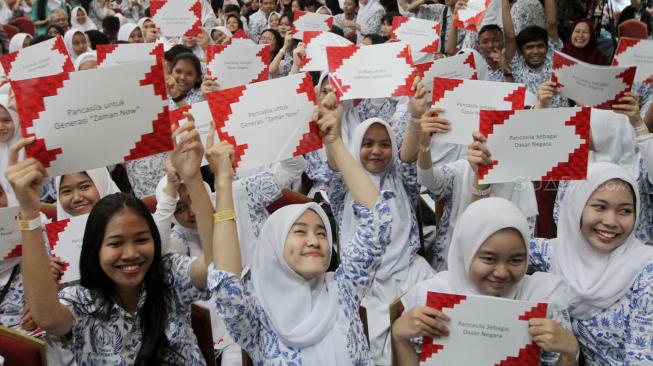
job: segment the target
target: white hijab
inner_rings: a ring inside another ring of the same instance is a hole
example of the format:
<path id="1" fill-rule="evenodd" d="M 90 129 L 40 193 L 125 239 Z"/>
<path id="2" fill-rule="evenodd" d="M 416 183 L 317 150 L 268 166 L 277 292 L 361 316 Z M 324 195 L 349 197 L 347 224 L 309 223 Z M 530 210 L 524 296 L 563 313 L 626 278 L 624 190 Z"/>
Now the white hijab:
<path id="1" fill-rule="evenodd" d="M 117 38 L 118 41 L 123 41 L 128 42 L 130 36 L 133 31 L 137 28 L 139 28 L 139 26 L 133 23 L 125 23 L 120 27 Z"/>
<path id="2" fill-rule="evenodd" d="M 586 181 L 571 181 L 561 205 L 558 226 L 558 237 L 551 242 L 555 255 L 554 273 L 564 276 L 578 297 L 571 311 L 572 317 L 583 320 L 590 318 L 596 313 L 608 308 L 624 296 L 630 289 L 634 281 L 641 271 L 643 266 L 653 258 L 653 248 L 646 246 L 636 238 L 634 228 L 623 244 L 609 253 L 602 253 L 591 247 L 582 234 L 579 227 L 583 210 L 590 196 L 602 184 L 613 179 L 619 179 L 628 183 L 635 193 L 636 213 L 640 212 L 640 197 L 636 181 L 626 170 L 614 164 L 602 162 L 590 165 Z"/>
<path id="3" fill-rule="evenodd" d="M 267 28 L 271 28 L 270 21 L 271 17 L 274 15 L 276 15 L 279 21 L 281 17 L 281 14 L 279 12 L 273 11 L 268 15 L 267 22 Z"/>
<path id="4" fill-rule="evenodd" d="M 76 54 L 74 51 L 73 46 L 73 37 L 78 33 L 82 34 L 85 38 L 86 37 L 85 33 L 77 29 L 72 28 L 67 31 L 66 32 L 64 36 L 64 42 L 67 50 L 73 61 L 74 62 L 80 54 Z"/>
<path id="5" fill-rule="evenodd" d="M 379 0 L 368 0 L 367 4 L 363 5 L 359 3 L 359 8 L 356 17 L 356 21 L 359 25 L 364 26 L 370 17 L 376 12 L 384 9 Z M 357 31 L 357 43 L 360 43 L 362 40 L 364 35 L 359 31 Z"/>
<path id="6" fill-rule="evenodd" d="M 75 69 L 75 70 L 79 71 L 81 64 L 87 61 L 95 60 L 97 63 L 97 55 L 96 51 L 92 50 L 84 53 L 80 55 L 76 58 L 74 63 Z"/>
<path id="7" fill-rule="evenodd" d="M 255 249 L 252 268 L 252 279 L 254 295 L 263 308 L 280 340 L 286 345 L 301 349 L 302 363 L 306 365 L 317 365 L 321 364 L 339 366 L 352 364 L 351 358 L 344 341 L 346 334 L 336 320 L 339 308 L 337 283 L 332 272 L 326 273 L 313 284 L 290 268 L 284 259 L 283 254 L 286 238 L 293 224 L 309 208 L 319 215 L 325 227 L 330 249 L 333 242 L 328 217 L 316 202 L 299 205 L 289 205 L 276 210 L 267 220 L 262 230 Z"/>
<path id="8" fill-rule="evenodd" d="M 625 169 L 633 177 L 637 178 L 640 174 L 640 167 L 639 167 L 641 156 L 639 152 L 635 138 L 635 133 L 629 122 L 627 117 L 609 110 L 592 109 L 591 120 L 591 136 L 593 148 L 589 155 L 589 163 L 606 162 L 610 162 L 618 165 Z"/>
<path id="9" fill-rule="evenodd" d="M 32 36 L 26 33 L 16 33 L 11 39 L 9 45 L 9 53 L 10 53 L 18 51 L 23 48 L 23 44 L 25 39 L 28 37 L 32 40 Z"/>
<path id="10" fill-rule="evenodd" d="M 516 229 L 521 235 L 524 242 L 527 255 L 529 251 L 530 231 L 525 215 L 511 202 L 502 198 L 491 197 L 478 200 L 469 205 L 459 218 L 448 255 L 448 271 L 440 272 L 432 278 L 418 283 L 402 300 L 407 308 L 425 304 L 427 291 L 432 291 L 459 294 L 484 295 L 472 282 L 469 277 L 469 273 L 472 262 L 477 251 L 490 236 L 500 230 L 508 228 Z M 569 294 L 568 287 L 561 276 L 540 272 L 530 275 L 526 275 L 502 297 L 515 300 L 546 302 L 550 303 L 549 311 L 557 311 L 566 309 L 569 301 Z"/>
<path id="11" fill-rule="evenodd" d="M 83 32 L 90 30 L 97 30 L 97 27 L 87 14 L 86 10 L 83 7 L 79 6 L 72 9 L 70 17 L 71 23 L 71 28 L 77 29 Z M 77 13 L 79 10 L 83 11 L 86 16 L 86 21 L 84 24 L 80 24 L 77 20 Z"/>
<path id="12" fill-rule="evenodd" d="M 234 35 L 224 26 L 218 26 L 211 28 L 211 29 L 209 33 L 210 40 L 215 44 L 219 44 L 217 40 L 213 38 L 213 31 L 216 30 L 221 33 L 230 38 L 231 37 Z"/>
<path id="13" fill-rule="evenodd" d="M 0 94 L 0 106 L 6 110 L 14 123 L 14 133 L 6 143 L 0 143 L 0 184 L 4 189 L 12 203 L 15 198 L 13 189 L 5 178 L 5 173 L 8 166 L 9 154 L 10 149 L 21 137 L 21 130 L 20 121 L 18 115 L 14 110 L 9 108 L 9 104 L 8 95 L 4 94 Z M 18 161 L 22 161 L 24 158 L 24 148 L 19 151 Z M 12 207 L 12 204 L 8 205 Z"/>
<path id="14" fill-rule="evenodd" d="M 112 179 L 106 167 L 102 168 L 93 169 L 84 171 L 95 185 L 101 199 L 108 195 L 120 192 L 120 190 Z M 61 220 L 73 217 L 63 209 L 58 198 L 56 203 L 57 213 L 57 220 Z M 57 176 L 55 179 L 55 187 L 57 198 L 59 197 L 60 183 L 63 176 Z"/>
<path id="15" fill-rule="evenodd" d="M 391 128 L 385 121 L 377 118 L 370 118 L 357 126 L 354 130 L 349 149 L 355 160 L 360 163 L 360 150 L 366 132 L 373 124 L 379 124 L 386 129 L 391 140 L 392 156 L 384 171 L 380 173 L 371 173 L 366 171 L 379 192 L 383 190 L 391 190 L 397 195 L 396 199 L 390 200 L 389 205 L 393 217 L 403 219 L 393 221 L 391 232 L 391 241 L 386 250 L 379 268 L 376 273 L 376 277 L 381 280 L 385 280 L 408 267 L 410 263 L 411 256 L 406 252 L 409 244 L 414 215 L 411 205 L 413 204 L 405 190 L 402 179 L 397 171 L 397 164 L 399 148 Z M 354 236 L 357 225 L 357 221 L 353 211 L 354 199 L 350 191 L 345 195 L 340 240 L 341 245 L 349 245 Z"/>

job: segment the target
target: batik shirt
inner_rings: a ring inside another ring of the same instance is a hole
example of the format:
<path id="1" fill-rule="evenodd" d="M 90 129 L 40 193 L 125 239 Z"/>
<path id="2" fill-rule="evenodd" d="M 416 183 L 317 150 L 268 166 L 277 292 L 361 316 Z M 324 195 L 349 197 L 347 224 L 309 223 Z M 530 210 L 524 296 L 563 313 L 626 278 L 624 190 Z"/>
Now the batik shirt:
<path id="1" fill-rule="evenodd" d="M 598 366 L 653 365 L 653 261 L 649 261 L 641 270 L 627 293 L 612 305 L 585 320 L 572 319 L 572 327 L 588 365 Z M 551 272 L 556 260 L 552 240 L 540 238 L 531 239 L 529 259 L 530 270 Z"/>
<path id="2" fill-rule="evenodd" d="M 117 304 L 107 305 L 107 301 L 96 291 L 79 286 L 72 286 L 62 290 L 59 295 L 60 300 L 70 311 L 73 317 L 72 329 L 68 336 L 59 338 L 63 343 L 64 347 L 70 349 L 75 355 L 75 359 L 78 365 L 132 365 L 142 345 L 142 334 L 140 313 L 147 297 L 145 290 L 141 291 L 136 314 L 130 314 Z M 205 365 L 205 361 L 200 350 L 191 326 L 191 316 L 190 307 L 193 302 L 201 300 L 209 300 L 210 291 L 196 289 L 191 282 L 190 274 L 191 258 L 174 254 L 163 257 L 161 264 L 161 273 L 167 290 L 165 299 L 167 310 L 165 333 L 170 346 L 161 352 L 163 359 L 168 363 L 182 365 Z"/>
<path id="3" fill-rule="evenodd" d="M 354 212 L 359 225 L 350 245 L 344 246 L 345 250 L 340 264 L 335 273 L 338 292 L 339 308 L 335 325 L 347 331 L 345 343 L 354 366 L 373 366 L 369 352 L 369 348 L 358 312 L 361 301 L 374 276 L 390 238 L 390 226 L 392 218 L 387 200 L 394 198 L 394 193 L 386 191 L 381 196 L 372 210 L 358 204 L 354 204 Z M 216 307 L 223 318 L 232 338 L 246 350 L 256 366 L 314 366 L 303 364 L 301 350 L 285 345 L 277 334 L 267 314 L 251 290 L 251 277 L 248 272 L 242 279 L 231 273 L 217 270 L 212 263 L 209 269 L 208 287 L 216 295 Z"/>

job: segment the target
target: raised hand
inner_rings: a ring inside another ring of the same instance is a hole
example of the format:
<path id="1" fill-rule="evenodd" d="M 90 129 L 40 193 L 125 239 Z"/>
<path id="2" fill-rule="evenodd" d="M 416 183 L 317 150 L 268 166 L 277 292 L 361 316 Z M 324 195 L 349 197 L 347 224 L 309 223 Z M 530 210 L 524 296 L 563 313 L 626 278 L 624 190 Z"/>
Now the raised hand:
<path id="1" fill-rule="evenodd" d="M 427 336 L 434 338 L 439 338 L 449 336 L 449 329 L 442 321 L 450 321 L 449 317 L 443 313 L 435 309 L 424 306 L 418 306 L 405 313 L 395 321 L 392 327 L 393 337 L 397 339 L 411 339 L 411 338 Z"/>
<path id="2" fill-rule="evenodd" d="M 194 118 L 190 113 L 185 112 L 184 115 L 188 122 L 174 131 L 173 136 L 173 140 L 179 138 L 179 140 L 175 145 L 173 152 L 170 155 L 170 159 L 174 168 L 180 176 L 182 180 L 186 180 L 200 174 L 200 166 L 204 152 L 204 149 L 200 139 L 198 131 L 195 129 Z"/>
<path id="3" fill-rule="evenodd" d="M 202 94 L 206 95 L 207 94 L 214 91 L 219 90 L 219 85 L 216 81 L 216 77 L 205 75 L 203 81 L 201 85 L 201 90 Z"/>
<path id="4" fill-rule="evenodd" d="M 328 94 L 320 101 L 320 105 L 316 108 L 316 112 L 313 118 L 316 120 L 325 144 L 330 144 L 335 142 L 340 139 L 341 135 L 341 127 L 340 127 L 343 109 L 335 94 L 335 90 L 331 85 L 326 86 Z"/>
<path id="5" fill-rule="evenodd" d="M 432 108 L 422 115 L 420 121 L 421 129 L 422 133 L 428 134 L 430 136 L 437 133 L 445 133 L 451 130 L 451 123 L 447 119 L 440 116 L 440 114 L 444 112 L 444 109 L 440 108 Z"/>
<path id="6" fill-rule="evenodd" d="M 419 119 L 428 111 L 430 104 L 428 96 L 428 90 L 425 85 L 421 81 L 421 77 L 416 77 L 410 89 L 416 93 L 411 97 L 410 97 L 408 109 L 413 119 Z"/>
<path id="7" fill-rule="evenodd" d="M 205 155 L 206 158 L 209 163 L 211 169 L 216 177 L 216 182 L 217 180 L 232 182 L 234 173 L 233 168 L 235 153 L 234 146 L 225 141 L 221 141 L 216 144 L 214 142 L 215 128 L 212 124 L 209 135 L 207 139 Z"/>
<path id="8" fill-rule="evenodd" d="M 559 93 L 559 91 L 554 82 L 550 81 L 544 81 L 538 88 L 538 102 L 535 108 L 547 108 L 549 105 L 552 98 Z"/>
<path id="9" fill-rule="evenodd" d="M 633 127 L 637 127 L 643 123 L 640 113 L 640 106 L 638 100 L 636 96 L 630 92 L 627 92 L 618 100 L 619 104 L 613 105 L 613 110 L 617 113 L 622 114 L 628 117 L 629 121 Z"/>
<path id="10" fill-rule="evenodd" d="M 13 188 L 17 199 L 20 205 L 21 212 L 35 217 L 40 209 L 40 195 L 43 182 L 47 176 L 47 172 L 40 162 L 33 158 L 28 158 L 22 161 L 18 162 L 18 153 L 20 150 L 34 141 L 35 137 L 25 138 L 20 140 L 10 148 L 8 165 L 5 176 L 10 184 Z"/>
<path id="11" fill-rule="evenodd" d="M 468 160 L 474 171 L 478 174 L 478 166 L 481 165 L 486 166 L 492 163 L 491 154 L 485 144 L 487 139 L 480 132 L 476 131 L 473 134 L 474 141 L 468 147 Z"/>

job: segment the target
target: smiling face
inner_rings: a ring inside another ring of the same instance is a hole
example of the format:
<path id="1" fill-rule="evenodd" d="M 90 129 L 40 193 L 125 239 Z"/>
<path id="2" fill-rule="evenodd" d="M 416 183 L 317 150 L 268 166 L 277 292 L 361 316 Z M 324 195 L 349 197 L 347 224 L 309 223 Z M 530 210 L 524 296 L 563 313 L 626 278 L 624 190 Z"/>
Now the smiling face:
<path id="1" fill-rule="evenodd" d="M 0 106 L 0 143 L 7 143 L 14 136 L 15 132 L 15 125 L 12 118 L 8 112 L 4 107 Z"/>
<path id="2" fill-rule="evenodd" d="M 543 65 L 546 56 L 547 50 L 547 45 L 544 40 L 539 40 L 525 43 L 521 49 L 521 51 L 528 66 L 532 68 L 537 68 Z"/>
<path id="3" fill-rule="evenodd" d="M 178 201 L 174 212 L 174 216 L 181 225 L 187 228 L 196 229 L 197 227 L 196 219 L 191 207 L 191 199 L 186 186 L 182 184 L 178 189 L 179 197 L 179 201 Z"/>
<path id="4" fill-rule="evenodd" d="M 486 60 L 490 58 L 490 54 L 493 52 L 498 52 L 502 51 L 504 47 L 503 36 L 502 32 L 498 30 L 494 29 L 483 32 L 480 36 L 478 40 L 479 44 L 479 52 L 483 55 Z"/>
<path id="5" fill-rule="evenodd" d="M 89 213 L 95 205 L 101 198 L 94 183 L 85 172 L 81 172 L 66 175 L 62 177 L 60 183 L 58 199 L 64 211 L 73 216 L 77 216 Z"/>
<path id="6" fill-rule="evenodd" d="M 584 22 L 579 22 L 575 27 L 570 38 L 572 45 L 578 48 L 583 48 L 589 43 L 591 36 L 590 32 L 590 28 L 588 24 Z"/>
<path id="7" fill-rule="evenodd" d="M 345 0 L 344 3 L 343 8 L 343 12 L 347 15 L 349 16 L 354 15 L 357 9 L 356 2 L 355 4 L 354 0 Z"/>
<path id="8" fill-rule="evenodd" d="M 231 32 L 234 33 L 238 30 L 239 26 L 238 20 L 235 16 L 231 16 L 227 19 L 226 25 L 227 29 Z"/>
<path id="9" fill-rule="evenodd" d="M 184 59 L 180 59 L 174 66 L 172 70 L 173 75 L 177 86 L 181 91 L 186 92 L 192 89 L 197 81 L 199 77 L 193 64 L 190 60 Z"/>
<path id="10" fill-rule="evenodd" d="M 260 10 L 264 12 L 266 15 L 266 16 L 270 14 L 274 9 L 276 4 L 275 0 L 262 0 L 260 4 Z"/>
<path id="11" fill-rule="evenodd" d="M 317 278 L 325 273 L 329 265 L 331 253 L 327 233 L 327 229 L 319 215 L 312 210 L 308 209 L 294 222 L 287 235 L 284 246 L 283 257 L 290 268 L 303 277 L 308 280 Z"/>
<path id="12" fill-rule="evenodd" d="M 86 37 L 83 33 L 79 32 L 74 34 L 72 42 L 72 47 L 75 54 L 79 55 L 85 52 L 88 48 Z"/>
<path id="13" fill-rule="evenodd" d="M 140 28 L 136 27 L 130 34 L 128 38 L 128 42 L 131 43 L 143 43 L 144 41 L 142 32 Z"/>
<path id="14" fill-rule="evenodd" d="M 498 231 L 486 239 L 476 252 L 469 269 L 469 277 L 471 281 L 483 295 L 496 296 L 500 297 L 506 295 L 514 285 L 520 281 L 526 273 L 527 261 L 527 253 L 524 241 L 520 233 L 514 229 L 509 228 Z"/>
<path id="15" fill-rule="evenodd" d="M 378 173 L 383 172 L 389 163 L 392 156 L 392 143 L 387 130 L 383 125 L 376 123 L 368 128 L 363 138 L 360 151 L 360 160 L 365 169 L 372 173 Z"/>
<path id="16" fill-rule="evenodd" d="M 83 10 L 79 9 L 78 10 L 76 16 L 77 23 L 82 25 L 86 23 L 86 14 Z"/>
<path id="17" fill-rule="evenodd" d="M 268 27 L 273 29 L 278 30 L 279 24 L 279 16 L 275 14 L 271 14 L 269 18 L 269 22 Z"/>
<path id="18" fill-rule="evenodd" d="M 276 39 L 272 32 L 266 31 L 261 34 L 261 35 L 259 39 L 259 44 L 264 45 L 262 44 L 266 44 L 270 46 L 270 49 L 274 50 L 277 48 L 277 44 Z"/>
<path id="19" fill-rule="evenodd" d="M 636 220 L 635 213 L 635 196 L 629 184 L 616 178 L 602 184 L 592 193 L 583 210 L 581 220 L 581 233 L 592 248 L 603 253 L 609 253 L 623 244 L 634 229 Z"/>
<path id="20" fill-rule="evenodd" d="M 287 16 L 282 16 L 279 22 L 278 30 L 282 37 L 286 37 L 287 32 L 291 30 L 291 19 L 286 15 Z"/>
<path id="21" fill-rule="evenodd" d="M 99 254 L 100 269 L 113 281 L 118 292 L 131 292 L 140 288 L 146 274 L 152 263 L 155 252 L 155 246 L 153 237 L 146 220 L 130 209 L 124 208 L 119 211 L 108 221 Z"/>

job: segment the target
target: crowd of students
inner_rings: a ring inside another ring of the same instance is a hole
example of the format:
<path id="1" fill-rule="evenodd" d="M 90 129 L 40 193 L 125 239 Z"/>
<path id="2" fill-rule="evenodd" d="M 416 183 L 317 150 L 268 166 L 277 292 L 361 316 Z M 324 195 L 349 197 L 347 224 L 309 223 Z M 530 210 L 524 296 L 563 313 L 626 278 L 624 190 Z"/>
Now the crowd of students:
<path id="1" fill-rule="evenodd" d="M 442 109 L 432 107 L 427 84 L 418 77 L 412 86 L 413 96 L 339 101 L 326 73 L 313 74 L 317 103 L 314 114 L 325 148 L 254 171 L 233 173 L 234 147 L 224 141 L 201 141 L 192 119 L 174 131 L 175 150 L 122 164 L 52 178 L 35 158 L 26 158 L 24 150 L 35 138 L 23 138 L 14 95 L 7 81 L 0 88 L 0 208 L 18 206 L 23 224 L 21 258 L 0 261 L 0 324 L 29 333 L 40 327 L 48 342 L 48 360 L 55 365 L 205 365 L 191 325 L 191 304 L 198 303 L 210 309 L 216 361 L 224 365 L 241 365 L 241 349 L 258 365 L 390 365 L 394 356 L 400 365 L 417 365 L 423 337 L 447 337 L 450 318 L 442 312 L 426 306 L 426 291 L 489 296 L 549 303 L 548 315 L 528 321 L 528 331 L 542 351 L 542 365 L 653 365 L 653 167 L 653 85 L 639 82 L 613 108 L 592 119 L 589 166 L 585 181 L 560 181 L 553 212 L 558 234 L 545 239 L 535 228 L 543 205 L 531 183 L 479 184 L 477 168 L 493 163 L 483 135 L 475 131 L 470 146 L 433 142 L 431 136 L 448 132 L 457 124 L 442 117 Z M 529 93 L 528 108 L 555 108 L 575 105 L 550 82 L 554 49 L 589 63 L 608 66 L 613 56 L 598 48 L 597 40 L 601 2 L 538 0 L 493 0 L 477 32 L 457 27 L 453 19 L 467 0 L 426 1 L 422 0 L 324 0 L 202 1 L 202 33 L 167 40 L 149 15 L 149 0 L 0 0 L 0 21 L 31 16 L 36 34 L 19 33 L 8 39 L 0 27 L 3 55 L 61 35 L 77 71 L 97 68 L 97 44 L 157 42 L 164 43 L 166 82 L 171 110 L 204 101 L 206 94 L 221 88 L 217 79 L 206 75 L 207 46 L 248 39 L 271 47 L 270 78 L 297 73 L 307 47 L 292 37 L 293 10 L 311 11 L 335 16 L 333 32 L 363 46 L 388 42 L 393 16 L 413 16 L 442 23 L 441 48 L 429 58 L 435 60 L 465 52 L 474 53 L 479 80 L 524 83 Z M 63 271 L 61 260 L 51 255 L 43 227 L 49 219 L 40 211 L 54 202 L 57 220 L 89 214 L 81 250 L 79 283 L 62 287 L 58 281 Z M 270 214 L 266 209 L 288 188 L 305 193 L 314 203 L 284 206 Z M 416 210 L 421 192 L 429 195 L 438 206 L 435 228 Z M 650 19 L 645 4 L 633 0 L 630 9 L 641 20 Z M 389 307 L 400 298 L 404 312 L 391 325 Z M 152 215 L 141 199 L 156 197 L 156 211 Z M 366 308 L 366 331 L 358 311 Z M 209 169 L 199 167 L 205 157 Z"/>

